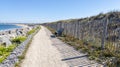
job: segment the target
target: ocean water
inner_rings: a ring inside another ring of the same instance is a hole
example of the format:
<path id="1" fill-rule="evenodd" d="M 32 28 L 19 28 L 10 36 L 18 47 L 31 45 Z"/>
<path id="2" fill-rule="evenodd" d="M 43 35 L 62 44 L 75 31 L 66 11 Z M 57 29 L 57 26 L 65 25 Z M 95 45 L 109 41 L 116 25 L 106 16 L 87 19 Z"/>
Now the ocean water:
<path id="1" fill-rule="evenodd" d="M 0 23 L 0 31 L 13 29 L 20 28 L 22 27 L 20 26 L 18 26 L 14 24 L 4 24 Z"/>

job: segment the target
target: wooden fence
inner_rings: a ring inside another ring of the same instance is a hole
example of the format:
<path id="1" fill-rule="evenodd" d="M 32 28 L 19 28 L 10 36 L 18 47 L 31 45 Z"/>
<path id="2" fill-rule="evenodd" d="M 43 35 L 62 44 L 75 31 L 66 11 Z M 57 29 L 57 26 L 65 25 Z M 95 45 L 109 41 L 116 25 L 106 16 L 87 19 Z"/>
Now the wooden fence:
<path id="1" fill-rule="evenodd" d="M 99 20 L 86 21 L 76 20 L 68 22 L 64 21 L 60 21 L 53 23 L 47 23 L 42 25 L 44 25 L 52 28 L 56 30 L 58 30 L 62 28 L 64 29 L 64 32 L 62 32 L 66 35 L 72 36 L 81 40 L 91 41 L 94 44 L 92 45 L 98 46 L 102 48 L 106 48 L 104 47 L 108 48 L 113 51 L 119 51 L 120 53 L 120 23 L 119 19 L 113 19 L 103 18 L 105 19 Z"/>

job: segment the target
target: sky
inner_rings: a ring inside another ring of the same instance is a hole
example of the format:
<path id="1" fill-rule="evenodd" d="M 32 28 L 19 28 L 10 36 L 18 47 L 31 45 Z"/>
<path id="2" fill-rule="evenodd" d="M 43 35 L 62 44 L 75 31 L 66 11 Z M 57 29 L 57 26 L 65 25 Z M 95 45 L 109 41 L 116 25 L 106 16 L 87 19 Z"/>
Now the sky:
<path id="1" fill-rule="evenodd" d="M 100 13 L 105 13 L 110 11 L 119 10 L 120 10 L 120 0 L 0 0 L 0 23 L 5 22 L 12 23 L 10 22 L 15 23 L 40 23 L 56 21 L 61 20 L 70 19 L 81 18 L 88 17 L 99 14 Z"/>

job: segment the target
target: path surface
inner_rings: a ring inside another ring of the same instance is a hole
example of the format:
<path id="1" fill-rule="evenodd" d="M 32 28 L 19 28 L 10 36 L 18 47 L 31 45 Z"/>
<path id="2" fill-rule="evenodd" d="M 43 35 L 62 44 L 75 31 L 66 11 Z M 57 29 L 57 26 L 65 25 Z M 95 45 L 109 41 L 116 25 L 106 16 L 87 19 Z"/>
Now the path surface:
<path id="1" fill-rule="evenodd" d="M 41 27 L 41 30 L 35 35 L 31 44 L 26 55 L 25 60 L 24 59 L 21 65 L 21 67 L 68 67 L 66 63 L 63 61 L 60 60 L 62 59 L 61 56 L 60 52 L 55 48 L 57 47 L 52 46 L 52 43 L 48 35 L 47 34 L 45 29 L 47 28 Z"/>
<path id="2" fill-rule="evenodd" d="M 50 35 L 52 35 L 50 31 L 44 27 L 42 27 L 40 31 L 37 33 L 33 39 L 33 40 L 30 47 L 29 47 L 28 51 L 26 55 L 26 57 L 21 66 L 22 67 L 103 67 L 100 64 L 96 63 L 93 61 L 88 60 L 85 54 L 81 53 L 77 51 L 72 47 L 68 45 L 56 38 L 51 38 Z"/>
<path id="3" fill-rule="evenodd" d="M 69 66 L 70 67 L 104 67 L 100 64 L 99 64 L 94 61 L 90 61 L 86 55 L 87 54 L 84 54 L 75 50 L 73 47 L 67 44 L 56 38 L 50 38 L 53 43 L 53 47 L 54 46 L 58 49 L 62 56 L 62 59 L 61 60 L 66 62 Z M 52 35 L 50 31 L 46 30 L 48 36 Z"/>

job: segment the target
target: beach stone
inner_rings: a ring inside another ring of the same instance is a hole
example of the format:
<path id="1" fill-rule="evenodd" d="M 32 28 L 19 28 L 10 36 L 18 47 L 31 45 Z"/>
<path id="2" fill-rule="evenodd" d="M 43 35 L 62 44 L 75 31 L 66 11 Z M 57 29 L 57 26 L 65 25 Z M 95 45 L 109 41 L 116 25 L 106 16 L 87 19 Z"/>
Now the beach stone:
<path id="1" fill-rule="evenodd" d="M 12 44 L 9 38 L 5 36 L 0 36 L 0 44 L 5 45 L 3 46 L 8 46 Z"/>
<path id="2" fill-rule="evenodd" d="M 20 31 L 16 31 L 17 36 L 18 35 L 21 35 Z"/>
<path id="3" fill-rule="evenodd" d="M 28 31 L 28 29 L 27 31 L 25 27 L 24 29 L 17 29 L 16 31 L 16 35 L 19 36 L 26 36 L 26 35 Z"/>
<path id="4" fill-rule="evenodd" d="M 29 42 L 33 35 L 29 35 L 26 41 L 25 41 L 18 46 L 12 51 L 14 52 L 10 52 L 12 53 L 5 59 L 7 60 L 4 60 L 1 64 L 0 62 L 0 67 L 16 67 L 14 66 L 15 64 L 15 63 L 19 62 L 19 58 L 17 57 L 21 56 L 25 49 L 26 45 L 28 45 Z"/>
<path id="5" fill-rule="evenodd" d="M 26 45 L 28 45 L 29 42 L 33 35 L 30 35 L 28 36 L 26 41 L 22 43 L 14 49 L 8 57 L 1 63 L 0 62 L 0 67 L 14 67 L 15 63 L 17 63 L 19 60 L 19 58 L 17 57 L 21 56 L 25 49 Z M 17 29 L 10 30 L 4 31 L 0 31 L 0 46 L 2 44 L 7 47 L 8 46 L 12 44 L 11 42 L 11 38 L 12 39 L 18 36 L 26 36 L 28 32 L 29 31 L 33 29 L 33 27 L 25 27 L 27 28 Z"/>

